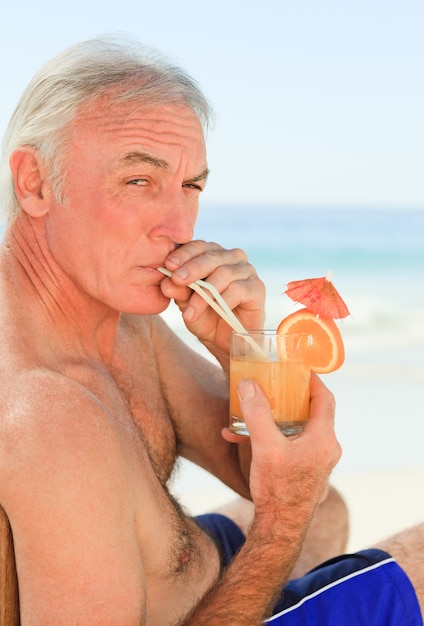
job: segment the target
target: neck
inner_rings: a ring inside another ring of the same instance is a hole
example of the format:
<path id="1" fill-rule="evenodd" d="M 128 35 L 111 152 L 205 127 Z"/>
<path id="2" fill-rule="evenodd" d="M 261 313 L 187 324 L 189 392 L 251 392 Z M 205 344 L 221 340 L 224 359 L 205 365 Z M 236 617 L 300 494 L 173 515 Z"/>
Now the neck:
<path id="1" fill-rule="evenodd" d="M 3 312 L 17 322 L 23 332 L 27 331 L 30 336 L 48 337 L 49 345 L 71 350 L 73 354 L 81 352 L 92 359 L 101 359 L 108 364 L 112 356 L 120 313 L 92 298 L 81 290 L 58 265 L 50 252 L 46 235 L 45 222 L 43 218 L 34 219 L 23 213 L 7 228 L 0 256 L 1 289 L 3 296 Z"/>

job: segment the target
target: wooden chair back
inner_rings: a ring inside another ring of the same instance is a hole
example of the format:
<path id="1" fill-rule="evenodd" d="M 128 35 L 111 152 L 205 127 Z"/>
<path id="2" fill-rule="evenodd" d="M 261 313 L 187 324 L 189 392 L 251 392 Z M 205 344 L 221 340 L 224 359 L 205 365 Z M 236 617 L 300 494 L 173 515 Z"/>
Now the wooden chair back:
<path id="1" fill-rule="evenodd" d="M 12 532 L 8 518 L 3 508 L 0 505 L 0 626 L 20 626 L 20 619 L 18 585 L 16 570 Z"/>

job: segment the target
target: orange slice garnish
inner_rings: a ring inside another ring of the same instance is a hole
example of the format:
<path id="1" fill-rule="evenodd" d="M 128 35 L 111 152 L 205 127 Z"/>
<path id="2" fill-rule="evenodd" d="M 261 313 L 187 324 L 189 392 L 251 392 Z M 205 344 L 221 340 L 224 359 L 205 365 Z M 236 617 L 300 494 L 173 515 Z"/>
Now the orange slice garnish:
<path id="1" fill-rule="evenodd" d="M 305 342 L 304 347 L 304 356 L 312 371 L 320 374 L 327 373 L 337 370 L 343 364 L 345 355 L 343 341 L 339 330 L 333 319 L 322 317 L 318 317 L 308 309 L 304 308 L 291 314 L 282 320 L 278 326 L 277 333 L 285 335 L 301 333 L 312 336 L 312 343 Z"/>

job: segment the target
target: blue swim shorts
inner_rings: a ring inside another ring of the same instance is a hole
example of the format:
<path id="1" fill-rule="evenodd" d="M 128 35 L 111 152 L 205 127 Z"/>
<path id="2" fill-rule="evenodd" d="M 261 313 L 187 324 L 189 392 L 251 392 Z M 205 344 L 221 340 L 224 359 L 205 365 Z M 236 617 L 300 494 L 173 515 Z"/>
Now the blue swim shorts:
<path id="1" fill-rule="evenodd" d="M 371 549 L 342 556 L 329 560 L 302 577 L 289 582 L 283 590 L 280 599 L 274 607 L 273 614 L 265 623 L 274 626 L 424 626 L 417 598 L 411 583 L 405 573 L 397 564 L 391 556 L 382 550 Z M 215 541 L 220 549 L 222 564 L 225 568 L 244 543 L 245 537 L 236 524 L 226 517 L 218 514 L 209 514 L 196 517 L 197 522 Z"/>

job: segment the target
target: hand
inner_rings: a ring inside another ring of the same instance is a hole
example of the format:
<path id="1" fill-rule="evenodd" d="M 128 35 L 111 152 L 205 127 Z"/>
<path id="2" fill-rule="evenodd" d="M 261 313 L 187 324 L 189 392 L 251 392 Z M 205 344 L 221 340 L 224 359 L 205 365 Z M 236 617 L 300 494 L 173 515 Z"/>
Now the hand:
<path id="1" fill-rule="evenodd" d="M 334 432 L 334 399 L 332 395 L 316 375 L 311 375 L 311 388 L 310 416 L 303 432 L 297 436 L 288 438 L 282 435 L 274 423 L 266 396 L 254 381 L 248 380 L 240 382 L 239 391 L 242 413 L 250 434 L 252 457 L 249 482 L 252 499 L 255 505 L 255 519 L 261 520 L 274 536 L 283 535 L 287 537 L 287 533 L 293 532 L 293 540 L 299 540 L 300 535 L 295 534 L 305 531 L 316 506 L 324 498 L 329 475 L 341 456 L 341 449 Z M 228 429 L 224 429 L 223 435 L 226 440 L 235 443 L 240 443 L 247 438 L 234 435 Z"/>
<path id="2" fill-rule="evenodd" d="M 215 313 L 200 296 L 186 286 L 199 279 L 204 279 L 213 284 L 246 328 L 262 328 L 264 316 L 265 287 L 243 251 L 239 249 L 226 250 L 217 244 L 200 241 L 192 241 L 174 250 L 165 261 L 165 265 L 173 274 L 172 278 L 165 278 L 160 285 L 165 297 L 173 298 L 183 315 L 187 328 L 206 345 L 212 344 L 227 353 L 229 352 L 231 329 L 226 322 Z"/>

